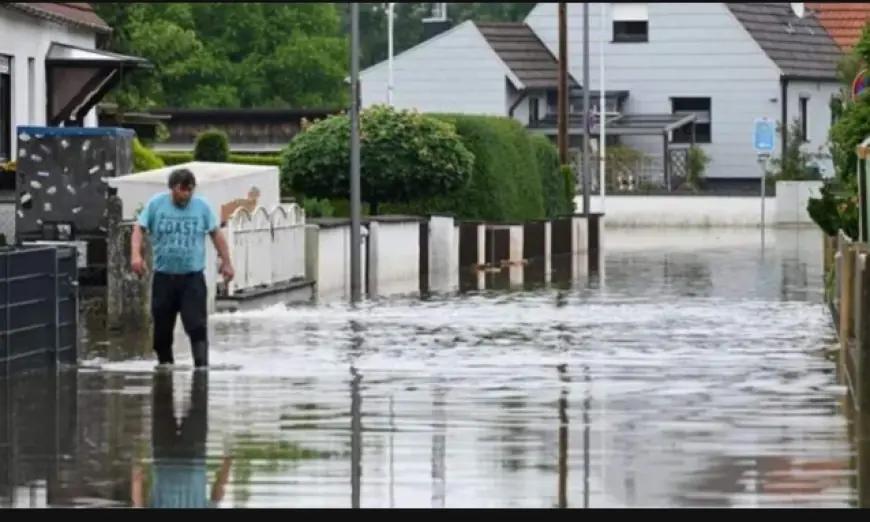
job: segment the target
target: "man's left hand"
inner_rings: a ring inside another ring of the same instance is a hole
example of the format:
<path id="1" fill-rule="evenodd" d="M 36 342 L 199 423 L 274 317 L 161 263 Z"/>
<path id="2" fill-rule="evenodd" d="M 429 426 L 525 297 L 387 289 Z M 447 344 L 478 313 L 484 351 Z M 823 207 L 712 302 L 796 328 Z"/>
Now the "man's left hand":
<path id="1" fill-rule="evenodd" d="M 234 270 L 231 263 L 225 261 L 221 263 L 220 272 L 223 278 L 226 283 L 230 282 L 234 277 Z"/>

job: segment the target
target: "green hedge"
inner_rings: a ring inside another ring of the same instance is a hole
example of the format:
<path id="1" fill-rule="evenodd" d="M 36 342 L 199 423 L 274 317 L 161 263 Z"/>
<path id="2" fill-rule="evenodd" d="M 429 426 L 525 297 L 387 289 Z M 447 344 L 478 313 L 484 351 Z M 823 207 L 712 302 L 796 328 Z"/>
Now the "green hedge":
<path id="1" fill-rule="evenodd" d="M 281 161 L 280 155 L 230 154 L 229 163 L 239 164 L 260 165 L 280 167 Z M 194 161 L 193 157 L 193 153 L 181 152 L 158 152 L 157 156 L 163 161 L 166 166 L 171 166 Z"/>
<path id="2" fill-rule="evenodd" d="M 567 180 L 560 167 L 558 151 L 554 143 L 546 136 L 539 134 L 532 134 L 529 138 L 535 152 L 536 162 L 541 181 L 544 205 L 547 217 L 552 217 L 573 214 L 574 207 L 573 203 L 574 195 L 573 185 L 569 182 L 571 177 L 569 168 Z"/>
<path id="3" fill-rule="evenodd" d="M 150 149 L 141 144 L 138 138 L 134 138 L 132 148 L 133 172 L 141 172 L 163 168 L 165 165 L 161 158 Z"/>
<path id="4" fill-rule="evenodd" d="M 535 150 L 529 135 L 519 122 L 511 118 L 490 116 L 447 114 L 432 114 L 438 118 L 454 124 L 465 145 L 476 156 L 471 180 L 467 187 L 455 195 L 442 201 L 433 201 L 427 210 L 431 212 L 451 212 L 458 218 L 502 221 L 513 221 L 542 218 L 546 216 L 541 180 L 535 155 Z"/>

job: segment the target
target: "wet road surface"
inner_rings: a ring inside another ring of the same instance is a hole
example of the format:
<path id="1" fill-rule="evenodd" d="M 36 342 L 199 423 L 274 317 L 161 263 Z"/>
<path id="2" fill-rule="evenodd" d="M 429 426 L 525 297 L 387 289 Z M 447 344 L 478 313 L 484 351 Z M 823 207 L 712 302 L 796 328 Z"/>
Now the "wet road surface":
<path id="1" fill-rule="evenodd" d="M 155 377 L 151 357 L 128 360 L 105 353 L 136 353 L 136 345 L 94 348 L 87 368 L 53 378 L 32 374 L 8 383 L 0 418 L 6 420 L 0 438 L 0 506 L 129 505 L 137 490 L 146 505 L 219 501 L 221 507 L 847 507 L 862 504 L 856 491 L 856 462 L 833 363 L 824 353 L 836 341 L 822 302 L 821 241 L 816 231 L 769 234 L 762 254 L 758 232 L 609 231 L 604 274 L 565 281 L 559 268 L 556 285 L 519 291 L 490 290 L 453 297 L 384 300 L 352 310 L 340 304 L 270 309 L 214 318 L 212 370 L 197 379 L 184 367 L 163 378 Z M 178 343 L 179 365 L 189 364 L 186 343 Z M 219 479 L 222 465 L 229 470 L 225 483 Z"/>

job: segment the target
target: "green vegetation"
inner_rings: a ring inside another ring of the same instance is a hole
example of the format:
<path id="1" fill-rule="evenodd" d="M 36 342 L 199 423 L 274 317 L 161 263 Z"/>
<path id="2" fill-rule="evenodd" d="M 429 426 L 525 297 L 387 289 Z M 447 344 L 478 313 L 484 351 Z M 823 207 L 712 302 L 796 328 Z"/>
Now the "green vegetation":
<path id="1" fill-rule="evenodd" d="M 138 139 L 134 138 L 132 148 L 133 172 L 140 172 L 162 168 L 165 166 L 161 158 L 148 148 L 141 144 L 141 143 Z"/>
<path id="2" fill-rule="evenodd" d="M 230 155 L 229 139 L 223 131 L 216 129 L 209 129 L 200 133 L 196 138 L 195 143 L 193 157 L 195 161 L 216 162 L 228 162 Z"/>
<path id="3" fill-rule="evenodd" d="M 374 106 L 363 111 L 360 116 L 361 166 L 361 198 L 371 205 L 374 214 L 381 203 L 404 203 L 449 195 L 467 185 L 474 159 L 457 134 L 455 127 L 415 111 L 396 110 L 387 106 Z M 316 198 L 347 198 L 349 189 L 350 124 L 348 115 L 336 115 L 315 123 L 296 136 L 284 151 L 281 172 L 282 188 Z"/>
<path id="4" fill-rule="evenodd" d="M 361 160 L 363 201 L 369 204 L 362 212 L 426 215 L 436 213 L 449 214 L 462 219 L 517 221 L 571 213 L 573 209 L 574 175 L 559 168 L 556 147 L 545 137 L 527 133 L 518 122 L 510 118 L 486 116 L 441 114 L 422 115 L 407 111 L 396 111 L 383 106 L 363 111 L 361 119 Z M 347 216 L 347 203 L 349 159 L 347 116 L 334 116 L 312 126 L 295 138 L 285 151 L 282 167 L 282 191 L 292 192 L 314 208 L 323 203 L 309 204 L 304 196 L 330 200 L 334 215 Z"/>
<path id="5" fill-rule="evenodd" d="M 226 162 L 236 164 L 260 165 L 281 167 L 281 155 L 235 154 L 230 153 Z M 181 152 L 159 152 L 155 155 L 167 166 L 173 166 L 194 161 L 194 157 L 193 153 Z"/>

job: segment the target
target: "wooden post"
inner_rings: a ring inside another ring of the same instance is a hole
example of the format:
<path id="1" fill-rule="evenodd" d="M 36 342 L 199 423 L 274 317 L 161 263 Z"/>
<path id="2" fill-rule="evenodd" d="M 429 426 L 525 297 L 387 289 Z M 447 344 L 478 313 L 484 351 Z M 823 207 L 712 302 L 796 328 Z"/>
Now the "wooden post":
<path id="1" fill-rule="evenodd" d="M 854 255 L 852 248 L 852 243 L 841 230 L 839 239 L 840 267 L 839 304 L 838 310 L 839 318 L 839 326 L 840 368 L 844 376 L 848 367 L 847 362 L 849 344 L 853 333 L 852 308 L 853 297 Z"/>

